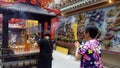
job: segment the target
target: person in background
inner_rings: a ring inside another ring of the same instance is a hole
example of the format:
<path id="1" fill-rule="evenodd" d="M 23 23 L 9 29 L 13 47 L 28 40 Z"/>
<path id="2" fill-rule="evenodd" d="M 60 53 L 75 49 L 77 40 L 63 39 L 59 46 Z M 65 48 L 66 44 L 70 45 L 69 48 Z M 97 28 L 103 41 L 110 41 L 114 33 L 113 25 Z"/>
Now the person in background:
<path id="1" fill-rule="evenodd" d="M 40 41 L 41 37 L 40 39 L 40 33 L 38 32 L 36 33 L 35 34 L 35 41 Z"/>
<path id="2" fill-rule="evenodd" d="M 44 38 L 43 38 L 38 42 L 39 48 L 40 46 L 40 51 L 38 61 L 38 68 L 52 68 L 52 62 L 53 56 L 52 58 L 53 48 L 53 43 L 51 39 L 50 38 L 50 31 L 45 31 L 44 34 Z"/>
<path id="3" fill-rule="evenodd" d="M 86 42 L 84 43 L 86 44 L 82 45 L 77 41 L 75 43 L 76 48 L 76 52 L 75 55 L 77 59 L 82 59 L 80 60 L 81 62 L 80 68 L 103 68 L 102 61 L 101 48 L 98 41 L 97 42 L 96 36 L 97 36 L 99 32 L 97 27 L 94 25 L 88 25 L 85 27 L 84 36 L 86 38 L 84 38 Z"/>

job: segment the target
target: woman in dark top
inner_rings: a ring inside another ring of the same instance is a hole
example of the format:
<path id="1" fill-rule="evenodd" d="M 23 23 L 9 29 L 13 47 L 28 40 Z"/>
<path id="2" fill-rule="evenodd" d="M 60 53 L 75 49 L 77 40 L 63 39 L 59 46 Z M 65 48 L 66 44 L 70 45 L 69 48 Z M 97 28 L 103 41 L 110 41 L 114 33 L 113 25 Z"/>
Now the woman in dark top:
<path id="1" fill-rule="evenodd" d="M 44 38 L 39 41 L 38 44 L 40 47 L 40 51 L 38 61 L 38 68 L 52 68 L 52 57 L 53 47 L 53 43 L 51 39 L 50 38 L 50 32 L 48 31 L 47 30 L 44 34 Z"/>

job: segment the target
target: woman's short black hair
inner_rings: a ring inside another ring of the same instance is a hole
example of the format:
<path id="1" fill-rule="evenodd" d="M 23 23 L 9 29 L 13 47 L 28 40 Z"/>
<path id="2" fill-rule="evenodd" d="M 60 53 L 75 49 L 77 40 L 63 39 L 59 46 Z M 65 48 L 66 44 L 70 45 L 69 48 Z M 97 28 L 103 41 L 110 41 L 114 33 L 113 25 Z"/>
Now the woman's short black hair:
<path id="1" fill-rule="evenodd" d="M 94 39 L 95 38 L 96 38 L 99 32 L 98 28 L 96 27 L 98 26 L 92 25 L 87 25 L 85 28 L 85 33 L 89 33 L 90 37 Z"/>
<path id="2" fill-rule="evenodd" d="M 51 32 L 50 34 L 50 31 L 45 31 L 44 34 L 44 36 L 50 36 Z"/>

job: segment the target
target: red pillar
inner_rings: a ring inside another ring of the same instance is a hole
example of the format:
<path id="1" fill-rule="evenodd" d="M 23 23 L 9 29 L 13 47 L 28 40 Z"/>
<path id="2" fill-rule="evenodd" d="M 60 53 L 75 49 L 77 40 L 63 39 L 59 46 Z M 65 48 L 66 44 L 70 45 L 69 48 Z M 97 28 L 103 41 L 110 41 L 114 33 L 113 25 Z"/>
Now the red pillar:
<path id="1" fill-rule="evenodd" d="M 52 18 L 51 21 L 51 39 L 54 39 L 55 31 L 54 27 L 55 19 L 56 18 Z"/>
<path id="2" fill-rule="evenodd" d="M 47 31 L 48 29 L 48 22 L 45 22 L 44 25 L 44 31 Z"/>

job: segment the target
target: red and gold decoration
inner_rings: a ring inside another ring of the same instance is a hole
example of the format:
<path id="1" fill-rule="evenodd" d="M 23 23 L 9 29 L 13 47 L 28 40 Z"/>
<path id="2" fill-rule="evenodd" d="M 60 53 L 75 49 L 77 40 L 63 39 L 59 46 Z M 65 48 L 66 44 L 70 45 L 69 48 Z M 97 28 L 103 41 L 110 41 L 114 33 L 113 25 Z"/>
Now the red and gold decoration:
<path id="1" fill-rule="evenodd" d="M 0 0 L 0 6 L 6 6 L 10 5 L 14 3 L 14 0 Z"/>
<path id="2" fill-rule="evenodd" d="M 9 28 L 20 28 L 24 29 L 25 27 L 25 26 L 22 22 L 25 20 L 15 18 L 11 18 L 9 21 Z"/>
<path id="3" fill-rule="evenodd" d="M 49 6 L 47 5 L 53 2 L 53 0 L 40 0 L 41 5 L 42 7 Z"/>
<path id="4" fill-rule="evenodd" d="M 27 3 L 28 2 L 34 5 L 45 7 L 43 6 L 49 6 L 47 5 L 53 2 L 53 0 L 17 0 L 17 2 Z"/>

